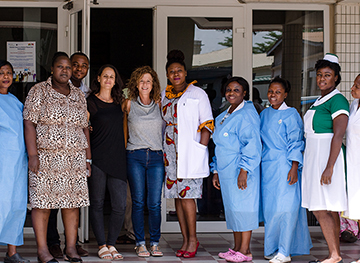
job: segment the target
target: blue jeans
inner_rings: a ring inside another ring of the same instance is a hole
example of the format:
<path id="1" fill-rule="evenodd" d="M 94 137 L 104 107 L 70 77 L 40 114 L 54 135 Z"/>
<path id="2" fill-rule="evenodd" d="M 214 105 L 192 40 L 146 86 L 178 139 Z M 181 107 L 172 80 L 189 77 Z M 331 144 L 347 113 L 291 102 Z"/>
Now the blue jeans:
<path id="1" fill-rule="evenodd" d="M 163 151 L 152 151 L 149 149 L 140 149 L 138 150 L 127 150 L 127 169 L 132 201 L 132 219 L 134 232 L 136 239 L 136 246 L 145 244 L 144 223 L 144 210 L 146 198 L 149 212 L 149 222 L 150 246 L 154 245 L 158 245 L 160 237 L 161 213 L 161 195 L 164 178 L 164 170 Z M 147 195 L 145 200 L 146 190 L 147 188 Z"/>

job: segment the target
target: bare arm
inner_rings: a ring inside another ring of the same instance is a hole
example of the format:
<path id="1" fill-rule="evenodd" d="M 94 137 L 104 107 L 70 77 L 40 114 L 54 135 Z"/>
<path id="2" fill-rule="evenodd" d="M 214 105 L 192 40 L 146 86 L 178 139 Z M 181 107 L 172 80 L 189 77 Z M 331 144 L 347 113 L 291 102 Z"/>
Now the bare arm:
<path id="1" fill-rule="evenodd" d="M 36 142 L 36 124 L 28 120 L 24 120 L 24 125 L 25 141 L 28 154 L 29 158 L 28 167 L 32 172 L 37 173 L 39 169 L 39 163 L 40 165 L 38 154 Z"/>
<path id="2" fill-rule="evenodd" d="M 201 131 L 200 145 L 201 144 L 205 146 L 207 146 L 209 142 L 210 138 L 210 131 L 206 128 L 204 127 Z"/>
<path id="3" fill-rule="evenodd" d="M 325 169 L 322 174 L 321 179 L 320 181 L 321 185 L 326 184 L 331 184 L 331 180 L 333 172 L 333 168 L 337 158 L 341 149 L 342 141 L 347 128 L 348 116 L 344 114 L 342 114 L 338 116 L 333 120 L 333 128 L 334 134 L 331 143 L 330 152 L 326 168 Z"/>

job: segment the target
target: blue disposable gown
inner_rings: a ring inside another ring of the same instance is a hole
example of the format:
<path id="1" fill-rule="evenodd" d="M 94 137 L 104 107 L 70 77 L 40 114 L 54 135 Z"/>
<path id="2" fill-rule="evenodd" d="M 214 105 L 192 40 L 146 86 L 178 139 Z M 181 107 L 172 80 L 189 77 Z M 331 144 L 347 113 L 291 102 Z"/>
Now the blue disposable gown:
<path id="1" fill-rule="evenodd" d="M 225 111 L 217 117 L 215 121 L 215 131 L 213 135 L 213 139 L 216 146 L 214 161 L 211 165 L 213 170 L 217 170 L 219 177 L 222 196 L 224 205 L 227 228 L 237 232 L 250 231 L 259 227 L 259 207 L 260 173 L 261 144 L 260 133 L 260 121 L 259 116 L 252 103 L 253 102 L 245 102 L 244 107 L 239 110 L 235 111 L 221 124 L 220 123 L 226 113 Z M 238 177 L 241 168 L 247 171 L 247 188 L 244 190 L 239 190 L 237 182 Z"/>
<path id="2" fill-rule="evenodd" d="M 27 158 L 24 139 L 23 120 L 22 115 L 23 105 L 16 97 L 10 94 L 0 94 L 0 191 L 1 195 L 0 200 L 0 245 L 4 245 L 9 244 L 18 246 L 23 244 L 23 230 L 27 207 Z"/>
<path id="3" fill-rule="evenodd" d="M 288 108 L 284 110 L 276 110 L 270 107 L 261 112 L 260 116 L 261 120 L 261 137 L 263 145 L 261 168 L 261 194 L 262 212 L 264 217 L 265 229 L 264 254 L 269 255 L 277 251 L 285 256 L 294 255 L 309 254 L 312 246 L 308 228 L 306 210 L 301 207 L 301 175 L 300 171 L 302 166 L 304 145 L 303 130 L 303 123 L 296 109 L 294 108 Z M 292 165 L 292 161 L 299 161 L 298 179 L 300 180 L 295 184 L 291 186 L 287 180 L 288 174 Z"/>

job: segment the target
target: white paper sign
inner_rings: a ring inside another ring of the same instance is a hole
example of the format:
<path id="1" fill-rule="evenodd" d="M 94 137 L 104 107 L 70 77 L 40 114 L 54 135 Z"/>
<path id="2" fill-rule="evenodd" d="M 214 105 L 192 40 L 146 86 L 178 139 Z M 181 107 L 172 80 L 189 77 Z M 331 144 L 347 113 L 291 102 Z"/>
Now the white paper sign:
<path id="1" fill-rule="evenodd" d="M 7 60 L 13 65 L 14 71 L 14 82 L 36 82 L 36 42 L 23 41 L 21 42 L 7 42 Z"/>

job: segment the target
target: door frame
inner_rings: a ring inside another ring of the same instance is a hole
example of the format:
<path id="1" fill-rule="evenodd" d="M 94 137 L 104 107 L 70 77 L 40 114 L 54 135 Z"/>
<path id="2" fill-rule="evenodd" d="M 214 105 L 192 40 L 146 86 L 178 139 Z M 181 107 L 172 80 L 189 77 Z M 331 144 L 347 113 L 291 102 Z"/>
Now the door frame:
<path id="1" fill-rule="evenodd" d="M 251 46 L 248 46 L 250 42 L 247 39 L 245 25 L 247 14 L 246 9 L 246 5 L 239 5 L 233 6 L 218 7 L 210 6 L 163 6 L 159 5 L 154 8 L 154 52 L 154 68 L 158 74 L 160 82 L 162 88 L 165 88 L 167 83 L 166 74 L 164 67 L 166 63 L 166 56 L 169 50 L 167 45 L 168 41 L 168 17 L 231 17 L 233 20 L 233 52 L 233 58 L 243 58 L 242 61 L 249 61 L 251 58 L 248 51 L 251 50 Z M 232 69 L 233 75 L 240 75 L 247 79 L 251 79 L 251 70 L 245 63 L 241 63 L 241 60 L 233 59 L 232 62 Z"/>
<path id="2" fill-rule="evenodd" d="M 154 64 L 154 69 L 157 71 L 162 88 L 165 88 L 167 82 L 165 69 L 164 69 L 166 62 L 166 56 L 168 52 L 168 17 L 223 17 L 232 18 L 233 45 L 232 68 L 233 75 L 239 75 L 243 76 L 247 79 L 251 79 L 251 69 L 247 63 L 241 63 L 241 61 L 248 61 L 252 58 L 247 51 L 250 47 L 248 45 L 249 41 L 247 41 L 245 33 L 245 16 L 246 18 L 245 6 L 239 4 L 239 5 L 230 7 L 194 6 L 156 6 L 154 9 Z M 229 232 L 224 221 L 197 221 L 197 232 Z M 166 200 L 163 196 L 162 201 L 162 217 L 161 232 L 165 233 L 172 232 L 180 232 L 180 229 L 178 221 L 167 221 L 166 204 Z M 240 57 L 245 60 L 235 59 Z"/>

